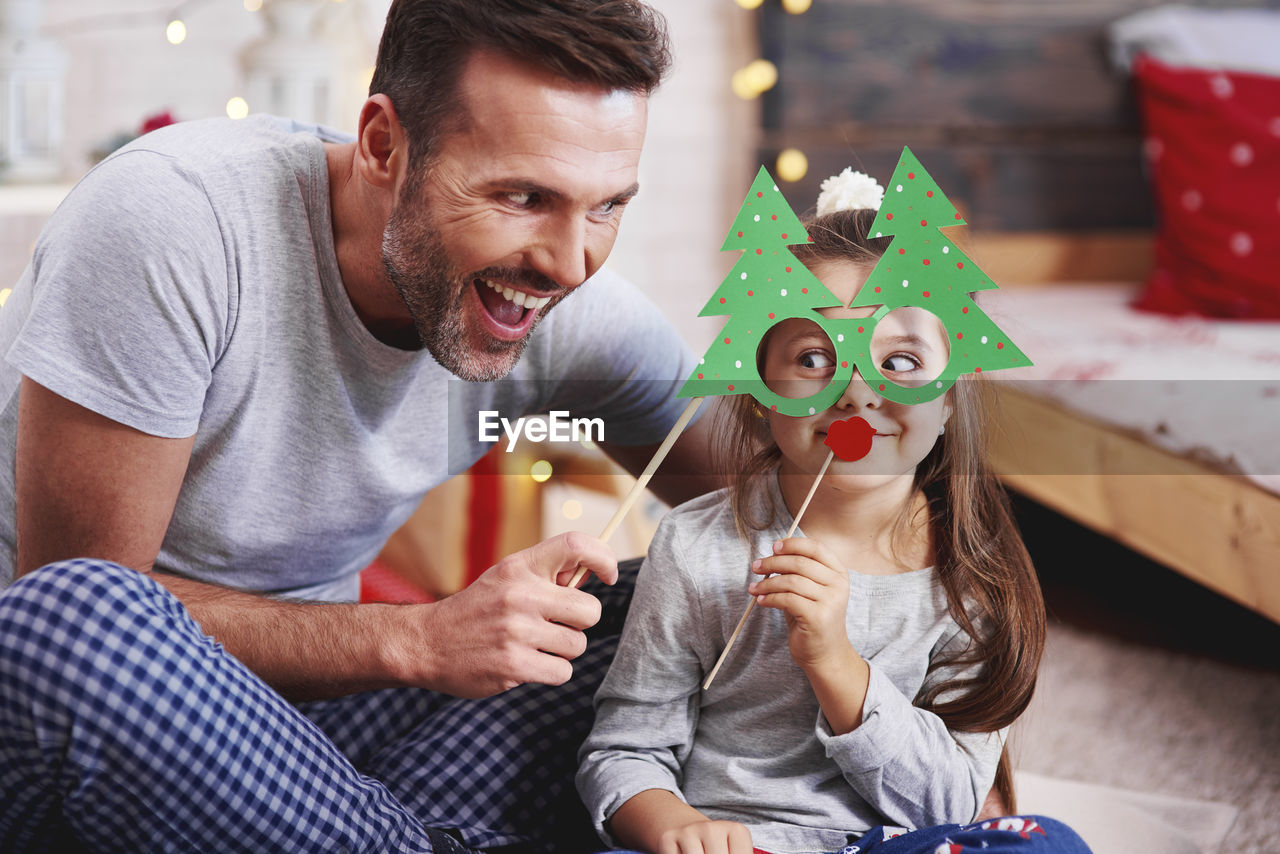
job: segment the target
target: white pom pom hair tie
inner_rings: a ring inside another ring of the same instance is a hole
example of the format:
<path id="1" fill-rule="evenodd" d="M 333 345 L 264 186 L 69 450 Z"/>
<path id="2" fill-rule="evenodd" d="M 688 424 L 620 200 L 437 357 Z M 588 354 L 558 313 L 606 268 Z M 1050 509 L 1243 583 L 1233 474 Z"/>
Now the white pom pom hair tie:
<path id="1" fill-rule="evenodd" d="M 875 179 L 865 173 L 853 171 L 851 167 L 846 167 L 840 174 L 826 179 L 822 182 L 817 202 L 817 215 L 822 216 L 839 211 L 865 209 L 878 210 L 883 199 L 884 189 Z"/>

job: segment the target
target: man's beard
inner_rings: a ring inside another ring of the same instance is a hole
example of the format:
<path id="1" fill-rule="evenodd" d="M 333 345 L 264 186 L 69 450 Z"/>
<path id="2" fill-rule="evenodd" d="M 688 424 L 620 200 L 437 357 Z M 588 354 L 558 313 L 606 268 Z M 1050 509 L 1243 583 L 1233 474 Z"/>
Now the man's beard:
<path id="1" fill-rule="evenodd" d="M 411 316 L 419 341 L 442 366 L 461 379 L 474 382 L 494 381 L 506 376 L 516 364 L 541 316 L 537 318 L 528 335 L 517 341 L 507 341 L 495 338 L 481 330 L 471 330 L 463 323 L 464 301 L 476 278 L 526 284 L 542 293 L 565 290 L 548 278 L 528 269 L 487 268 L 472 275 L 463 275 L 451 262 L 439 232 L 434 226 L 419 193 L 406 186 L 402 198 L 413 199 L 409 204 L 399 203 L 393 209 L 384 232 L 382 255 L 384 269 Z M 479 338 L 478 353 L 467 343 L 474 337 Z M 544 315 L 564 296 L 559 296 L 540 313 Z"/>

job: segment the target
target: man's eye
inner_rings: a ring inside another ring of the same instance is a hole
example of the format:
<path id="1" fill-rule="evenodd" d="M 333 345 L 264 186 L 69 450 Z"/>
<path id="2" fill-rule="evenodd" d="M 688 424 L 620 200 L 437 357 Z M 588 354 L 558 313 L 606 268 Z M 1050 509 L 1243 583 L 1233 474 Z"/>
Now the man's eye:
<path id="1" fill-rule="evenodd" d="M 536 195 L 529 191 L 512 191 L 504 194 L 504 197 L 515 206 L 524 208 L 532 206 L 536 200 Z"/>
<path id="2" fill-rule="evenodd" d="M 892 355 L 885 359 L 881 366 L 884 370 L 892 372 L 905 372 L 921 367 L 921 363 L 911 355 L 899 353 Z"/>
<path id="3" fill-rule="evenodd" d="M 801 366 L 811 369 L 824 369 L 834 367 L 834 361 L 826 352 L 815 350 L 804 352 L 799 358 L 799 362 Z"/>
<path id="4" fill-rule="evenodd" d="M 596 216 L 605 217 L 610 216 L 620 205 L 615 201 L 611 200 L 603 203 L 596 208 L 593 212 Z"/>

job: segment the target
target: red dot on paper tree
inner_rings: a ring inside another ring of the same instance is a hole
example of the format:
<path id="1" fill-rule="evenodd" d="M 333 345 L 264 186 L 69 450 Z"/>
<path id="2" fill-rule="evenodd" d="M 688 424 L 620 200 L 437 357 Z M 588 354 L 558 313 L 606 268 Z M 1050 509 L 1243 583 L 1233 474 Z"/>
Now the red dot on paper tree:
<path id="1" fill-rule="evenodd" d="M 930 259 L 926 258 L 924 259 L 923 260 L 923 265 L 927 266 L 930 265 Z"/>
<path id="2" fill-rule="evenodd" d="M 787 233 L 781 233 L 781 238 L 785 240 L 788 236 Z"/>
<path id="3" fill-rule="evenodd" d="M 704 379 L 704 375 L 703 373 L 699 373 L 698 372 L 697 377 L 699 380 Z"/>
<path id="4" fill-rule="evenodd" d="M 762 198 L 763 194 L 762 192 L 758 192 L 757 195 L 758 198 Z"/>
<path id="5" fill-rule="evenodd" d="M 792 267 L 788 266 L 784 270 L 788 273 L 792 272 Z"/>
<path id="6" fill-rule="evenodd" d="M 998 342 L 997 345 L 997 349 L 1003 349 L 1003 342 Z"/>
<path id="7" fill-rule="evenodd" d="M 806 287 L 804 288 L 802 288 L 802 294 L 808 294 L 808 288 Z"/>
<path id="8" fill-rule="evenodd" d="M 726 387 L 729 391 L 733 391 L 734 389 L 734 385 L 730 384 Z"/>
<path id="9" fill-rule="evenodd" d="M 860 326 L 859 326 L 857 330 L 859 333 L 863 333 L 864 331 L 864 327 Z"/>
<path id="10" fill-rule="evenodd" d="M 884 391 L 885 389 L 885 385 L 881 383 L 878 387 L 879 391 Z"/>
<path id="11" fill-rule="evenodd" d="M 758 248 L 756 251 L 757 255 L 762 255 L 762 249 Z"/>
<path id="12" fill-rule="evenodd" d="M 771 219 L 775 221 L 777 220 L 777 215 L 775 214 L 771 216 Z"/>
<path id="13" fill-rule="evenodd" d="M 961 219 L 961 215 L 957 212 L 954 217 L 954 219 L 959 220 Z"/>
<path id="14" fill-rule="evenodd" d="M 725 345 L 730 343 L 730 338 L 726 337 L 724 340 Z"/>
<path id="15" fill-rule="evenodd" d="M 913 172 L 909 172 L 908 174 L 908 178 L 910 179 L 914 179 L 915 177 L 915 173 Z"/>
<path id="16" fill-rule="evenodd" d="M 755 293 L 751 290 L 748 290 L 747 293 L 748 296 L 753 296 L 754 294 Z"/>
<path id="17" fill-rule="evenodd" d="M 958 340 L 963 339 L 963 333 L 958 333 L 957 332 L 956 337 Z"/>
<path id="18" fill-rule="evenodd" d="M 962 270 L 964 266 L 963 262 L 957 262 L 957 268 Z"/>
<path id="19" fill-rule="evenodd" d="M 842 361 L 841 365 L 842 367 L 843 368 L 847 368 L 850 364 L 846 361 Z"/>
<path id="20" fill-rule="evenodd" d="M 725 304 L 726 302 L 726 298 L 722 297 L 719 300 L 721 304 Z"/>
<path id="21" fill-rule="evenodd" d="M 920 224 L 923 228 L 923 226 L 927 226 L 927 221 L 923 219 L 920 222 Z"/>
<path id="22" fill-rule="evenodd" d="M 775 317 L 775 313 L 771 312 L 767 315 L 770 319 L 774 319 Z"/>
<path id="23" fill-rule="evenodd" d="M 933 194 L 932 190 L 926 192 L 927 197 L 932 198 Z"/>
<path id="24" fill-rule="evenodd" d="M 901 247 L 898 251 L 900 255 L 905 255 L 905 249 Z"/>
<path id="25" fill-rule="evenodd" d="M 743 237 L 743 231 L 739 231 L 738 230 L 737 235 L 739 238 Z"/>
<path id="26" fill-rule="evenodd" d="M 930 296 L 930 292 L 928 291 L 923 291 L 923 297 L 927 297 L 926 298 Z"/>
<path id="27" fill-rule="evenodd" d="M 962 313 L 966 314 L 969 312 L 969 308 L 966 306 L 967 307 L 962 307 Z"/>
<path id="28" fill-rule="evenodd" d="M 881 292 L 881 288 L 877 285 L 874 289 L 875 294 L 876 293 L 880 293 Z"/>
<path id="29" fill-rule="evenodd" d="M 887 213 L 886 215 L 886 219 L 888 220 L 892 220 L 893 218 L 893 214 L 891 213 Z"/>
<path id="30" fill-rule="evenodd" d="M 982 368 L 980 367 L 975 367 L 974 370 L 978 373 L 982 372 Z"/>

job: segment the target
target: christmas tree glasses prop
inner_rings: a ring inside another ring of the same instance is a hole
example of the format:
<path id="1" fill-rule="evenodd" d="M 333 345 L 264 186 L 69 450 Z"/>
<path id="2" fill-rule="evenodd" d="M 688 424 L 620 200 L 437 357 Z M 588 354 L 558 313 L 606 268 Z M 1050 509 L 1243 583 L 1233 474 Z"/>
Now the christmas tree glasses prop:
<path id="1" fill-rule="evenodd" d="M 767 408 L 792 416 L 812 415 L 834 404 L 851 379 L 854 369 L 885 398 L 903 404 L 925 403 L 947 392 L 961 374 L 1030 364 L 1026 357 L 970 297 L 971 292 L 997 287 L 940 229 L 965 223 L 910 150 L 904 148 L 871 231 L 873 236 L 893 236 L 890 245 L 849 307 L 873 307 L 870 318 L 826 318 L 817 310 L 843 305 L 786 248 L 810 239 L 767 171 L 761 167 L 722 248 L 745 253 L 699 315 L 732 315 L 680 392 L 681 397 L 749 394 Z M 768 387 L 759 374 L 757 354 L 761 340 L 774 325 L 791 318 L 808 318 L 824 331 L 836 353 L 834 372 L 825 389 L 805 397 L 787 397 Z M 880 320 L 902 307 L 916 307 L 935 315 L 945 330 L 951 347 L 946 365 L 925 385 L 903 384 L 883 371 L 872 343 Z"/>

